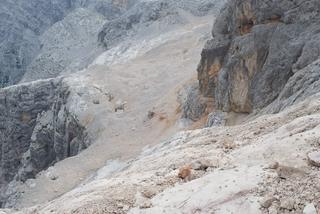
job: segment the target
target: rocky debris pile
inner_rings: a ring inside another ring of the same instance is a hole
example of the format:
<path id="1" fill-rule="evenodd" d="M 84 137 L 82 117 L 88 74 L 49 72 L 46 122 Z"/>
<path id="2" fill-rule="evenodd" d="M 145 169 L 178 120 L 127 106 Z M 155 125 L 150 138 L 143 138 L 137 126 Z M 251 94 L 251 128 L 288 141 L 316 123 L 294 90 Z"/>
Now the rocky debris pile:
<path id="1" fill-rule="evenodd" d="M 91 63 L 95 58 L 97 54 L 97 36 L 100 29 L 106 21 L 105 17 L 95 11 L 85 8 L 78 8 L 69 13 L 60 21 L 54 24 L 39 37 L 41 49 L 37 55 L 28 66 L 24 75 L 21 81 L 26 82 L 38 79 L 53 78 L 63 73 L 72 73 L 81 70 Z"/>
<path id="2" fill-rule="evenodd" d="M 86 133 L 85 129 L 79 122 L 76 117 L 67 109 L 66 104 L 69 95 L 68 86 L 64 84 L 62 79 L 51 79 L 51 80 L 35 82 L 28 84 L 13 86 L 0 90 L 0 149 L 1 153 L 0 160 L 1 164 L 0 169 L 0 192 L 1 196 L 0 201 L 3 206 L 11 206 L 5 204 L 9 196 L 4 192 L 15 193 L 10 190 L 7 190 L 8 184 L 13 181 L 19 181 L 23 182 L 30 178 L 34 178 L 37 173 L 47 168 L 58 161 L 76 155 L 82 150 L 86 148 L 90 145 L 90 140 Z"/>
<path id="3" fill-rule="evenodd" d="M 303 170 L 297 168 L 277 165 L 274 170 L 267 174 L 264 181 L 260 185 L 259 189 L 259 193 L 262 198 L 260 202 L 262 210 L 266 213 L 305 213 L 313 207 L 314 210 L 319 209 L 320 211 L 320 184 L 319 186 L 320 178 L 320 172 L 319 168 L 313 167 L 304 168 Z"/>
<path id="4" fill-rule="evenodd" d="M 139 0 L 133 6 L 129 8 L 127 12 L 117 19 L 106 23 L 103 29 L 99 34 L 99 41 L 105 48 L 110 49 L 118 44 L 126 38 L 134 37 L 139 32 L 145 35 L 145 32 L 152 33 L 157 33 L 158 30 L 163 31 L 171 28 L 178 24 L 183 24 L 188 22 L 188 18 L 184 16 L 186 12 L 195 16 L 203 16 L 209 14 L 214 10 L 218 10 L 223 5 L 224 1 L 210 0 L 199 0 L 195 1 L 191 0 L 155 0 L 153 1 Z"/>
<path id="5" fill-rule="evenodd" d="M 214 97 L 218 110 L 249 113 L 269 105 L 267 112 L 278 112 L 286 107 L 318 92 L 320 88 L 319 56 L 320 2 L 316 0 L 305 1 L 299 0 L 269 1 L 239 0 L 229 0 L 216 21 L 212 32 L 213 38 L 207 42 L 202 52 L 202 57 L 198 69 L 198 76 L 201 92 L 206 96 Z"/>

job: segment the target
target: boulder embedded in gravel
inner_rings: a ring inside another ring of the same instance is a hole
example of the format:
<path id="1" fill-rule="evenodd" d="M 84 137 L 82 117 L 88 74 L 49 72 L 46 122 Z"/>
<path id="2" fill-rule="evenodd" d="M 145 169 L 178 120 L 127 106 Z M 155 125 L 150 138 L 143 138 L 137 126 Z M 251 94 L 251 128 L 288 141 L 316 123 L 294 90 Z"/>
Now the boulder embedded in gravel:
<path id="1" fill-rule="evenodd" d="M 317 214 L 317 211 L 314 205 L 315 204 L 310 203 L 306 205 L 303 211 L 303 214 Z"/>
<path id="2" fill-rule="evenodd" d="M 320 167 L 320 153 L 318 150 L 317 152 L 313 152 L 308 154 L 308 160 L 311 165 L 318 167 Z"/>

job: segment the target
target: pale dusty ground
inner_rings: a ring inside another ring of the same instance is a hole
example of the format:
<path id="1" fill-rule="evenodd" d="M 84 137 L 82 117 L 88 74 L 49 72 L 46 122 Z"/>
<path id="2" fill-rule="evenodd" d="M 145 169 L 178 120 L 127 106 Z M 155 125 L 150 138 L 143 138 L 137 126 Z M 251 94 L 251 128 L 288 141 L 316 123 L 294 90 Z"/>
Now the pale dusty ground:
<path id="1" fill-rule="evenodd" d="M 153 146 L 186 127 L 179 123 L 178 106 L 176 94 L 183 84 L 195 77 L 197 64 L 199 62 L 201 50 L 212 25 L 213 16 L 191 19 L 191 23 L 177 28 L 173 31 L 163 33 L 152 38 L 142 40 L 139 47 L 139 40 L 134 48 L 128 49 L 116 63 L 111 65 L 106 53 L 97 59 L 88 69 L 73 75 L 66 80 L 72 90 L 71 99 L 68 105 L 71 110 L 79 115 L 82 123 L 86 125 L 95 142 L 91 147 L 75 157 L 60 162 L 39 175 L 35 180 L 30 180 L 19 188 L 22 193 L 22 198 L 18 200 L 19 207 L 26 207 L 51 200 L 71 190 L 80 184 L 94 176 L 97 170 L 104 166 L 108 160 L 119 160 L 124 161 L 137 156 L 145 146 Z M 114 108 L 118 100 L 126 101 L 125 112 L 115 112 Z M 53 181 L 48 178 L 48 173 L 59 175 L 59 180 Z M 147 116 L 149 111 L 155 111 L 155 117 L 149 121 Z M 112 94 L 114 98 L 110 103 L 108 93 Z M 100 104 L 93 104 L 94 100 L 99 100 Z M 107 65 L 102 65 L 104 61 Z"/>
<path id="2" fill-rule="evenodd" d="M 128 162 L 111 162 L 93 178 L 89 181 L 51 202 L 23 211 L 22 213 L 112 213 L 151 213 L 168 213 L 172 214 L 187 213 L 237 213 L 256 214 L 261 213 L 259 201 L 261 197 L 260 190 L 266 189 L 262 182 L 277 178 L 276 170 L 268 169 L 267 166 L 276 161 L 284 168 L 292 167 L 296 170 L 311 171 L 314 179 L 320 180 L 320 169 L 310 167 L 305 159 L 308 152 L 320 149 L 320 94 L 279 114 L 262 116 L 252 121 L 239 126 L 220 127 L 190 131 L 186 131 L 179 133 L 169 140 L 152 148 L 146 150 L 138 157 Z M 177 177 L 180 168 L 190 164 L 196 170 L 192 170 L 190 180 L 183 181 Z M 285 188 L 281 194 L 295 193 L 295 189 Z M 293 173 L 289 170 L 287 181 L 290 181 L 290 177 L 295 178 Z M 318 203 L 318 198 L 311 198 L 309 202 Z M 315 195 L 319 190 L 313 189 Z M 209 167 L 204 171 L 203 166 Z M 307 178 L 309 174 L 302 174 Z"/>

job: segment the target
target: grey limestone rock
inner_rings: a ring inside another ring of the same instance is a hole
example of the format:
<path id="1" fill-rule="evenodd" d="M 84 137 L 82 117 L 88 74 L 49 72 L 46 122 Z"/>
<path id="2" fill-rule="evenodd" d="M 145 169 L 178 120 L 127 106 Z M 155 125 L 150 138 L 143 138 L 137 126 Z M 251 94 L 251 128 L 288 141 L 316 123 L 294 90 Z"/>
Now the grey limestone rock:
<path id="1" fill-rule="evenodd" d="M 76 117 L 66 107 L 66 103 L 69 95 L 68 88 L 64 83 L 62 79 L 49 79 L 51 80 L 39 81 L 5 88 L 0 90 L 0 192 L 1 196 L 0 201 L 3 206 L 6 201 L 6 197 L 5 193 L 8 184 L 14 180 L 23 182 L 30 178 L 34 178 L 36 174 L 52 165 L 56 162 L 75 155 L 90 145 L 90 139 L 86 132 L 84 127 L 79 123 Z"/>
<path id="2" fill-rule="evenodd" d="M 123 15 L 118 18 L 106 23 L 102 30 L 99 34 L 98 39 L 101 44 L 108 49 L 116 45 L 120 42 L 127 38 L 133 37 L 139 31 L 146 31 L 150 34 L 153 30 L 147 29 L 151 25 L 156 25 L 157 29 L 163 31 L 178 24 L 184 23 L 188 21 L 184 14 L 187 13 L 197 16 L 203 16 L 208 14 L 213 11 L 218 10 L 223 5 L 224 1 L 212 0 L 157 0 L 150 1 L 144 0 L 139 0 L 128 9 Z"/>
<path id="3" fill-rule="evenodd" d="M 0 10 L 0 87 L 4 87 L 18 83 L 23 79 L 24 82 L 45 78 L 57 77 L 61 72 L 66 70 L 70 72 L 77 71 L 84 68 L 91 62 L 93 57 L 99 53 L 97 37 L 98 33 L 105 22 L 109 20 L 115 19 L 121 15 L 134 4 L 135 0 L 32 0 L 28 1 L 22 0 L 2 0 Z"/>
<path id="4" fill-rule="evenodd" d="M 20 0 L 1 0 L 0 15 L 0 87 L 11 85 L 17 83 L 22 77 L 27 67 L 40 50 L 41 49 L 39 40 L 39 36 L 49 27 L 54 23 L 62 19 L 68 12 L 71 6 L 71 0 L 32 0 L 28 1 Z"/>
<path id="5" fill-rule="evenodd" d="M 28 66 L 21 82 L 26 82 L 38 79 L 52 78 L 64 73 L 72 73 L 80 70 L 90 64 L 96 56 L 98 52 L 97 49 L 98 44 L 97 39 L 98 32 L 105 22 L 105 18 L 101 15 L 88 9 L 78 8 L 69 13 L 64 19 L 54 24 L 44 33 L 39 37 L 41 48 L 39 53 Z"/>
<path id="6" fill-rule="evenodd" d="M 223 126 L 226 124 L 226 113 L 224 112 L 219 111 L 215 111 L 215 112 L 210 113 L 208 116 L 206 127 Z"/>
<path id="7" fill-rule="evenodd" d="M 290 104 L 295 100 L 300 100 L 305 97 L 320 91 L 316 85 L 319 79 L 317 67 L 313 62 L 319 59 L 319 44 L 320 2 L 315 0 L 306 1 L 300 0 L 262 1 L 248 0 L 229 0 L 214 24 L 212 40 L 208 41 L 202 53 L 202 58 L 198 70 L 198 76 L 201 92 L 206 96 L 214 97 L 218 110 L 246 113 L 261 109 L 274 102 L 278 102 L 278 110 Z M 285 101 L 285 97 L 291 98 Z"/>
<path id="8" fill-rule="evenodd" d="M 204 114 L 206 112 L 207 106 L 207 99 L 202 96 L 199 89 L 199 85 L 197 83 L 190 86 L 188 86 L 184 87 L 180 92 L 179 97 L 179 101 L 181 105 L 182 114 L 182 118 L 191 119 L 192 121 L 196 121 L 200 119 Z"/>

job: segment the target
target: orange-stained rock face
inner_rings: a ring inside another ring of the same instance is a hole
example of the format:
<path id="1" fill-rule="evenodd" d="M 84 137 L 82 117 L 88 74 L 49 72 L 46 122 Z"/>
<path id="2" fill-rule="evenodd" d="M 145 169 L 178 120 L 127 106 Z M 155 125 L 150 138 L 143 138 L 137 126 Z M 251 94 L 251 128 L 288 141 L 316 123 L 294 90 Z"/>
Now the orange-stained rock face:
<path id="1" fill-rule="evenodd" d="M 281 95 L 284 99 L 292 95 L 295 101 L 292 83 L 286 87 L 291 78 L 295 78 L 302 84 L 301 77 L 296 72 L 311 64 L 320 57 L 320 53 L 312 50 L 315 46 L 320 49 L 319 37 L 320 12 L 320 1 L 311 0 L 305 5 L 302 0 L 287 0 L 270 2 L 251 0 L 230 0 L 217 19 L 212 30 L 213 38 L 207 42 L 202 52 L 201 59 L 198 69 L 198 76 L 200 91 L 205 96 L 214 98 L 216 107 L 220 110 L 244 113 L 250 113 L 256 109 L 261 109 L 273 103 Z M 318 91 L 310 88 L 311 94 Z M 300 87 L 293 87 L 297 91 Z"/>

